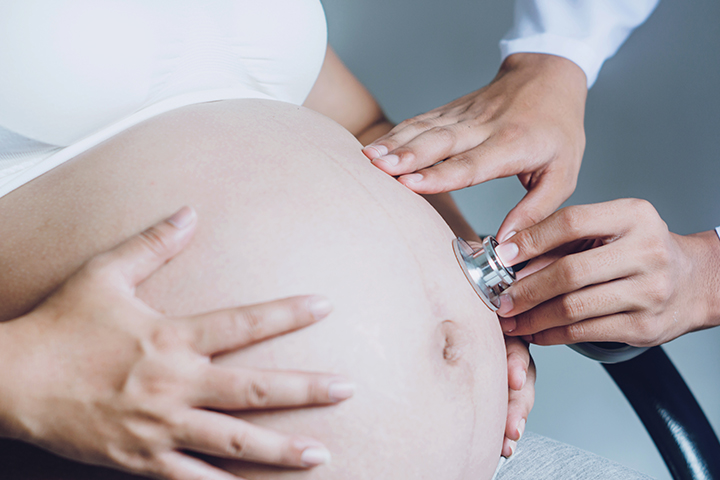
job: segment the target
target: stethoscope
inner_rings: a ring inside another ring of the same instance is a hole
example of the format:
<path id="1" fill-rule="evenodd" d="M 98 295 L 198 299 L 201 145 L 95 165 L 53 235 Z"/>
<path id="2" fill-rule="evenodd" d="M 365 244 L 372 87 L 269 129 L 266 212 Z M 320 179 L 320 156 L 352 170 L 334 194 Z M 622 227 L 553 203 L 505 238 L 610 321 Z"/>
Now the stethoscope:
<path id="1" fill-rule="evenodd" d="M 475 249 L 460 237 L 453 240 L 453 249 L 460 265 L 467 278 L 477 294 L 487 306 L 494 312 L 500 308 L 500 296 L 502 292 L 509 288 L 516 279 L 516 274 L 512 267 L 505 266 L 497 254 L 495 249 L 498 243 L 494 237 L 488 235 L 482 242 L 481 246 Z M 637 347 L 615 342 L 595 342 L 567 345 L 572 349 L 588 357 L 603 363 L 619 363 L 635 357 L 646 351 L 647 347 Z"/>

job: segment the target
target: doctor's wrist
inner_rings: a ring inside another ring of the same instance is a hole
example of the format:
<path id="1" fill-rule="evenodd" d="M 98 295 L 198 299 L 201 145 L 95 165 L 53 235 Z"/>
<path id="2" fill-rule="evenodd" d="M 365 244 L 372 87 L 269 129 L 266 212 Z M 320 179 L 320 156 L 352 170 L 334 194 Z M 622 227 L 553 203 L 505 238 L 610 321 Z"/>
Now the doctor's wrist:
<path id="1" fill-rule="evenodd" d="M 511 73 L 518 74 L 525 74 L 550 78 L 555 82 L 560 82 L 567 90 L 567 94 L 574 93 L 581 95 L 584 101 L 587 91 L 587 80 L 584 71 L 575 63 L 563 57 L 548 54 L 536 53 L 516 53 L 507 57 L 503 62 L 498 73 L 498 77 Z"/>
<path id="2" fill-rule="evenodd" d="M 687 253 L 691 256 L 694 267 L 694 273 L 693 286 L 696 292 L 696 298 L 700 299 L 702 314 L 693 330 L 697 330 L 714 327 L 720 325 L 720 240 L 714 230 L 708 231 L 686 236 Z"/>

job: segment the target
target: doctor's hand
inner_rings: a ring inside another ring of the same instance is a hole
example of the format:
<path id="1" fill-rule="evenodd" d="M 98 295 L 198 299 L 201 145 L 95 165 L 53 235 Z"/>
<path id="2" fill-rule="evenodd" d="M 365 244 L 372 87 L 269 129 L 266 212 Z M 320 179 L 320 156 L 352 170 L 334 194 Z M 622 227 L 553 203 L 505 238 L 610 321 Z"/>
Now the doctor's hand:
<path id="1" fill-rule="evenodd" d="M 312 324 L 326 316 L 332 307 L 323 297 L 307 296 L 177 318 L 167 318 L 135 297 L 135 287 L 183 249 L 193 234 L 197 217 L 187 206 L 174 216 L 91 260 L 33 312 L 0 325 L 0 436 L 24 440 L 76 461 L 111 467 L 160 479 L 185 480 L 195 479 L 226 480 L 238 478 L 204 462 L 186 452 L 301 468 L 310 467 L 329 461 L 329 453 L 321 443 L 306 437 L 279 433 L 227 415 L 224 411 L 295 407 L 336 403 L 352 396 L 352 385 L 335 375 L 254 369 L 213 365 L 211 357 Z"/>
<path id="2" fill-rule="evenodd" d="M 533 259 L 518 275 L 518 279 L 501 297 L 501 324 L 506 335 L 519 336 L 538 344 L 562 344 L 592 341 L 615 341 L 637 346 L 659 345 L 688 332 L 720 324 L 720 242 L 714 230 L 684 237 L 671 233 L 652 205 L 644 200 L 624 199 L 600 204 L 566 207 L 538 224 L 520 232 L 498 246 L 497 251 L 503 261 L 510 265 Z"/>
<path id="3" fill-rule="evenodd" d="M 502 456 L 509 457 L 514 454 L 517 444 L 524 432 L 527 419 L 534 403 L 536 371 L 535 365 L 529 351 L 528 344 L 520 338 L 505 336 L 508 366 L 508 409 L 505 432 L 505 436 L 501 452 Z"/>
<path id="4" fill-rule="evenodd" d="M 498 233 L 498 239 L 504 239 L 509 233 L 523 229 L 545 218 L 563 203 L 574 191 L 585 144 L 583 121 L 587 89 L 585 73 L 575 64 L 564 58 L 543 54 L 519 53 L 510 56 L 504 61 L 497 76 L 488 86 L 429 112 L 404 121 L 362 150 L 376 167 L 393 176 L 416 193 L 427 194 L 456 190 L 497 178 L 516 175 L 529 192 L 507 216 Z"/>

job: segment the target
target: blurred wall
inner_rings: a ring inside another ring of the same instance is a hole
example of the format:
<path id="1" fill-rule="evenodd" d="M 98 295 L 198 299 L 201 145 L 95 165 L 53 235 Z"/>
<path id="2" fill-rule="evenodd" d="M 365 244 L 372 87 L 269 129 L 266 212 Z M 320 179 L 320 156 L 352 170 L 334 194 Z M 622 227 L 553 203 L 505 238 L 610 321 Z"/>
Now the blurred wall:
<path id="1" fill-rule="evenodd" d="M 646 24 L 636 30 L 619 53 L 606 64 L 588 98 L 586 118 L 587 146 L 577 189 L 567 204 L 591 203 L 624 197 L 645 198 L 654 204 L 673 232 L 684 234 L 711 229 L 720 223 L 720 80 L 720 27 L 720 4 L 711 0 L 664 0 Z M 512 23 L 512 1 L 438 0 L 323 0 L 328 19 L 330 41 L 347 65 L 376 96 L 392 120 L 397 122 L 441 105 L 488 83 L 499 68 L 498 42 Z M 652 442 L 626 401 L 600 366 L 563 347 L 533 347 L 539 372 L 536 401 L 528 429 L 597 453 L 661 479 L 670 478 Z M 686 335 L 665 347 L 690 385 L 716 430 L 720 432 L 720 329 Z M 525 193 L 516 178 L 492 181 L 454 194 L 463 211 L 479 232 L 495 233 L 505 215 Z"/>

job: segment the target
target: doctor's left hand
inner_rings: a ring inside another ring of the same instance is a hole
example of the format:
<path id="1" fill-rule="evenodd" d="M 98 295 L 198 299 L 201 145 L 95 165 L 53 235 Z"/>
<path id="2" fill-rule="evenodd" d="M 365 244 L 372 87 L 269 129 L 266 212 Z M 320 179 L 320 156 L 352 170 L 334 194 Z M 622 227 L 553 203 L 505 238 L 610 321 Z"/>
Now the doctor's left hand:
<path id="1" fill-rule="evenodd" d="M 563 203 L 574 191 L 585 144 L 583 121 L 587 87 L 584 72 L 572 61 L 552 55 L 520 53 L 509 56 L 504 62 L 497 76 L 488 86 L 429 112 L 404 121 L 365 148 L 364 152 L 376 167 L 393 176 L 410 189 L 421 195 L 452 191 L 498 178 L 516 175 L 528 192 L 502 223 L 497 236 L 500 240 L 545 218 Z"/>

